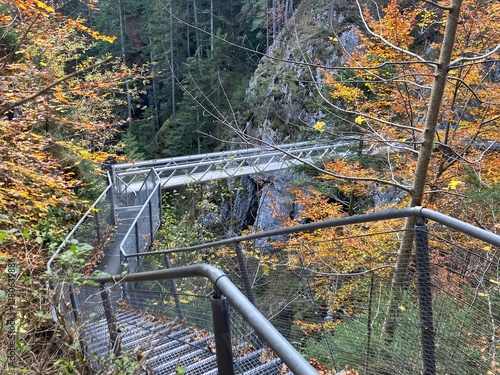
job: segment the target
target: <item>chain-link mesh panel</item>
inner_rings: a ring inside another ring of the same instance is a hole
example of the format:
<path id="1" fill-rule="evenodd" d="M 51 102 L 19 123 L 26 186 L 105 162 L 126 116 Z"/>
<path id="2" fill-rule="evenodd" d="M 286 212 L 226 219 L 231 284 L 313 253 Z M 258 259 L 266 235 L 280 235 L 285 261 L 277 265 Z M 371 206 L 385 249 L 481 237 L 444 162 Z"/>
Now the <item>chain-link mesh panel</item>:
<path id="1" fill-rule="evenodd" d="M 161 221 L 160 181 L 155 171 L 151 170 L 142 184 L 136 195 L 134 204 L 140 206 L 129 229 L 122 240 L 120 246 L 120 251 L 122 255 L 133 256 L 131 255 L 141 253 L 148 250 L 159 228 Z M 136 257 L 129 257 L 123 260 L 127 263 L 129 272 L 138 272 L 141 268 L 142 258 Z"/>
<path id="2" fill-rule="evenodd" d="M 72 239 L 81 244 L 90 244 L 95 250 L 101 250 L 105 243 L 112 238 L 114 226 L 114 212 L 111 198 L 112 190 L 109 188 L 103 198 L 96 202 L 91 209 L 88 215 L 75 231 Z M 70 243 L 73 245 L 74 241 Z"/>
<path id="3" fill-rule="evenodd" d="M 500 256 L 499 249 L 481 241 L 475 240 L 463 233 L 435 224 L 430 227 L 429 236 L 431 281 L 433 301 L 433 320 L 435 335 L 437 373 L 476 374 L 497 373 L 500 369 L 497 358 L 500 341 Z"/>
<path id="4" fill-rule="evenodd" d="M 425 236 L 417 235 L 417 249 L 428 252 L 429 263 L 424 257 L 423 264 L 418 265 L 415 259 L 413 231 L 407 232 L 396 229 L 403 227 L 403 220 L 395 220 L 390 223 L 345 227 L 293 235 L 279 241 L 269 241 L 272 251 L 263 252 L 251 243 L 240 243 L 245 256 L 252 296 L 260 310 L 283 335 L 307 358 L 314 358 L 328 368 L 339 371 L 347 367 L 364 374 L 412 374 L 424 372 L 431 366 L 439 373 L 470 374 L 483 374 L 496 369 L 495 355 L 499 345 L 500 273 L 498 250 L 482 242 L 438 225 L 431 226 L 429 247 Z M 244 272 L 236 254 L 237 245 L 193 252 L 170 254 L 170 261 L 175 266 L 204 262 L 213 264 L 222 269 L 243 292 L 247 291 Z M 165 268 L 164 255 L 147 257 L 148 269 Z M 402 239 L 410 238 L 410 250 L 407 260 L 398 258 Z M 406 265 L 402 276 L 395 280 L 395 266 L 402 267 Z M 239 337 L 247 337 L 247 329 L 233 328 Z M 419 277 L 427 286 L 429 294 L 426 298 L 419 282 Z M 428 280 L 421 278 L 428 271 Z"/>

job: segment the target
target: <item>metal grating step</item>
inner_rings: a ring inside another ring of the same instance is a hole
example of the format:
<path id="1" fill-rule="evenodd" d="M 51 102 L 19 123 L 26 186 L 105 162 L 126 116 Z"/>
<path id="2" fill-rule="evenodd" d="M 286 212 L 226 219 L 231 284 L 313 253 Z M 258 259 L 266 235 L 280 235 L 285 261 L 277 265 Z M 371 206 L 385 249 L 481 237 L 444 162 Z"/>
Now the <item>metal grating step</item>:
<path id="1" fill-rule="evenodd" d="M 155 374 L 168 374 L 175 370 L 177 366 L 181 366 L 186 367 L 190 365 L 194 364 L 198 365 L 199 362 L 204 360 L 204 359 L 213 357 L 212 353 L 211 353 L 207 347 L 192 351 L 187 354 L 180 356 L 171 360 L 160 365 L 155 367 L 154 370 Z"/>
<path id="2" fill-rule="evenodd" d="M 269 375 L 276 374 L 280 374 L 284 372 L 280 372 L 280 366 L 282 365 L 282 361 L 278 358 L 277 358 L 267 362 L 266 362 L 248 371 L 244 372 L 244 375 L 262 375 L 269 374 Z"/>
<path id="3" fill-rule="evenodd" d="M 217 374 L 217 365 L 215 353 L 209 356 L 202 359 L 195 363 L 186 366 L 186 374 L 195 375 L 202 375 L 210 373 Z"/>
<path id="4" fill-rule="evenodd" d="M 155 341 L 155 345 L 169 335 L 172 335 L 172 331 L 176 331 L 182 328 L 182 325 L 178 325 L 171 327 L 167 324 L 148 323 L 144 326 L 139 326 L 139 331 L 135 330 L 131 330 L 126 333 L 128 334 L 122 335 L 122 348 L 133 348 L 139 346 L 144 347 L 145 341 L 147 340 L 150 342 Z"/>
<path id="5" fill-rule="evenodd" d="M 210 355 L 210 353 L 207 347 L 207 341 L 213 339 L 213 335 L 211 335 L 201 339 L 191 341 L 191 339 L 196 337 L 194 333 L 180 339 L 170 342 L 168 347 L 159 348 L 161 347 L 154 348 L 156 354 L 150 357 L 149 362 L 151 367 L 155 368 L 163 364 L 169 363 L 183 357 L 189 360 L 191 352 L 196 351 L 201 349 Z M 188 365 L 192 363 L 186 363 L 183 365 Z"/>

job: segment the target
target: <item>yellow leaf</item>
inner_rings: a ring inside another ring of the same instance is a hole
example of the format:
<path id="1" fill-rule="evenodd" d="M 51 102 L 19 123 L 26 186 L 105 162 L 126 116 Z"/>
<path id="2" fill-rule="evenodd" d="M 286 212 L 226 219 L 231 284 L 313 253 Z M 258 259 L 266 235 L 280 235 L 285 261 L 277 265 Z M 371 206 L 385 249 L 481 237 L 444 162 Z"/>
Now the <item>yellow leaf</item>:
<path id="1" fill-rule="evenodd" d="M 55 11 L 54 8 L 51 7 L 47 5 L 41 1 L 37 1 L 37 6 L 41 9 L 43 9 L 49 12 L 53 12 Z"/>
<path id="2" fill-rule="evenodd" d="M 314 129 L 320 132 L 324 132 L 324 126 L 327 124 L 323 121 L 317 121 L 315 125 L 314 124 Z"/>
<path id="3" fill-rule="evenodd" d="M 402 311 L 406 311 L 406 310 L 405 306 L 401 306 L 403 305 L 399 306 L 399 309 Z"/>
<path id="4" fill-rule="evenodd" d="M 446 188 L 443 189 L 446 190 L 456 190 L 457 186 L 462 182 L 460 180 L 456 178 L 452 178 L 452 179 Z"/>
<path id="5" fill-rule="evenodd" d="M 362 116 L 358 116 L 357 118 L 356 116 L 355 123 L 359 125 L 360 125 L 364 122 L 364 118 Z"/>

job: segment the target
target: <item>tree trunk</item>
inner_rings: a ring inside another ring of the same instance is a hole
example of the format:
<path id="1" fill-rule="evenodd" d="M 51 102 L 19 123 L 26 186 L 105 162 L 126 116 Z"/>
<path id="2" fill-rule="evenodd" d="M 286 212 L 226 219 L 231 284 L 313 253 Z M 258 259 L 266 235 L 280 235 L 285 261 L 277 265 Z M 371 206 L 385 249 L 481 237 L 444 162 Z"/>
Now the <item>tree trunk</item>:
<path id="1" fill-rule="evenodd" d="M 213 0 L 211 0 L 210 3 L 210 34 L 211 32 L 210 39 L 210 48 L 211 54 L 212 56 L 215 48 L 214 45 L 214 36 L 215 32 L 214 27 L 214 7 Z"/>
<path id="2" fill-rule="evenodd" d="M 170 8 L 170 59 L 171 81 L 171 93 L 172 109 L 172 113 L 171 117 L 172 121 L 175 127 L 176 117 L 176 105 L 175 86 L 175 82 L 174 59 L 174 41 L 173 34 L 174 30 L 173 25 L 172 8 Z"/>
<path id="3" fill-rule="evenodd" d="M 127 64 L 126 63 L 125 38 L 124 27 L 125 27 L 124 22 L 122 3 L 121 0 L 118 2 L 120 33 L 121 47 L 121 51 L 123 63 Z M 132 107 L 132 100 L 130 92 L 130 86 L 128 80 L 125 83 L 127 103 L 127 117 L 128 115 L 127 121 L 130 129 L 132 122 L 132 114 L 133 116 Z"/>
<path id="4" fill-rule="evenodd" d="M 195 56 L 196 59 L 201 60 L 202 56 L 201 55 L 201 48 L 200 37 L 198 29 L 197 30 L 198 24 L 198 16 L 197 9 L 196 0 L 193 0 L 193 13 L 194 17 L 195 35 L 195 42 L 196 47 Z"/>
<path id="5" fill-rule="evenodd" d="M 430 161 L 434 146 L 434 138 L 438 122 L 443 95 L 448 75 L 459 19 L 462 0 L 452 0 L 447 21 L 438 63 L 435 69 L 435 78 L 432 88 L 426 118 L 422 141 L 418 156 L 417 163 L 412 185 L 409 207 L 413 207 L 422 205 Z M 405 223 L 403 235 L 396 263 L 391 287 L 392 291 L 388 307 L 387 315 L 384 326 L 384 331 L 388 340 L 392 340 L 396 326 L 396 317 L 403 287 L 407 280 L 409 264 L 411 259 L 414 240 L 413 228 L 415 224 L 415 218 L 408 218 Z"/>

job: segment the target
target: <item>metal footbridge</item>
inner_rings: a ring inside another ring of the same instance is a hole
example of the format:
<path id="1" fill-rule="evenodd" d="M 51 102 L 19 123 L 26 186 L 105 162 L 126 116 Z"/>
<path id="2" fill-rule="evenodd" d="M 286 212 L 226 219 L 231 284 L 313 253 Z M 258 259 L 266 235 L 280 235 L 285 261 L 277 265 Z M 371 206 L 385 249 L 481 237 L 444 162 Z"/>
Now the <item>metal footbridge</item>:
<path id="1" fill-rule="evenodd" d="M 113 165 L 113 177 L 115 185 L 126 184 L 129 191 L 137 192 L 140 188 L 145 177 L 154 168 L 161 180 L 161 189 L 167 189 L 191 183 L 238 177 L 281 170 L 307 162 L 346 155 L 349 147 L 356 139 L 345 139 L 329 144 L 313 142 L 303 142 L 243 149 L 161 159 Z"/>

